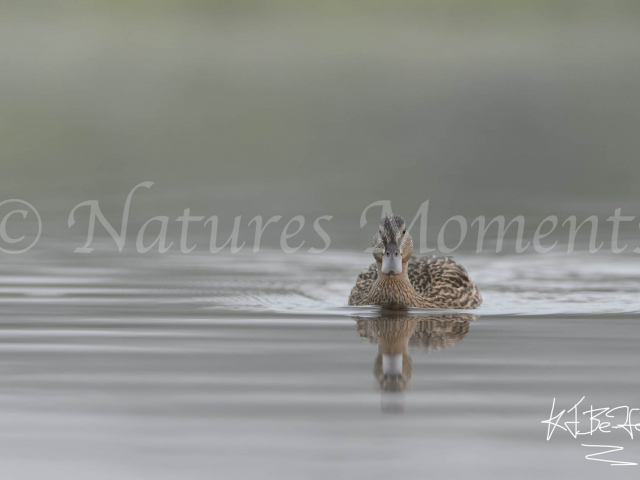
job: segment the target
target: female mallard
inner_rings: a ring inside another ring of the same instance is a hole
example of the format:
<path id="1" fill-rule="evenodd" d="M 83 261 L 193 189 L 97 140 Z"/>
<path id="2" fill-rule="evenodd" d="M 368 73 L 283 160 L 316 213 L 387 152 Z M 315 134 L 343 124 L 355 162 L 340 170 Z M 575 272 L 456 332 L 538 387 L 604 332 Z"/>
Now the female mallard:
<path id="1" fill-rule="evenodd" d="M 400 215 L 388 215 L 381 220 L 379 232 L 373 237 L 373 254 L 376 262 L 366 268 L 359 276 L 349 298 L 349 305 L 383 305 L 397 308 L 412 307 L 466 309 L 477 308 L 483 301 L 476 286 L 469 278 L 464 268 L 449 257 L 412 257 L 412 239 L 405 229 L 405 222 Z"/>

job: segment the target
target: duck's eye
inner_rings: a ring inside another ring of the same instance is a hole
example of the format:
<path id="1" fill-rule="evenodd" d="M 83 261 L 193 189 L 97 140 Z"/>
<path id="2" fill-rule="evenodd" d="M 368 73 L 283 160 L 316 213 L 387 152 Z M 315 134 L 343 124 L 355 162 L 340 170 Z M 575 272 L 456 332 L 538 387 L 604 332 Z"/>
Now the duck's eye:
<path id="1" fill-rule="evenodd" d="M 405 235 L 406 234 L 406 230 L 403 230 L 402 234 Z"/>

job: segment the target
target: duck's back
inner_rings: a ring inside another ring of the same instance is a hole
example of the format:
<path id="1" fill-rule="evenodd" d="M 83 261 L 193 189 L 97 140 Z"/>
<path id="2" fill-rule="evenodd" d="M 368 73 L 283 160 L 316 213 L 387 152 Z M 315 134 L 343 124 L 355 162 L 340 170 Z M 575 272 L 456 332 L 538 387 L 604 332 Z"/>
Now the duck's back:
<path id="1" fill-rule="evenodd" d="M 430 302 L 437 308 L 460 308 L 464 309 L 475 308 L 483 302 L 476 284 L 470 280 L 466 271 L 462 266 L 449 257 L 441 257 L 429 256 L 417 258 L 413 256 L 408 263 L 408 274 L 410 282 L 418 294 Z"/>
<path id="2" fill-rule="evenodd" d="M 411 257 L 408 263 L 408 277 L 417 294 L 429 302 L 430 306 L 434 308 L 451 308 L 462 309 L 475 308 L 483 302 L 476 285 L 469 278 L 465 269 L 451 258 L 447 257 L 430 257 Z M 374 263 L 363 270 L 351 292 L 349 299 L 349 305 L 362 305 L 369 293 L 371 287 L 377 278 L 377 265 Z"/>

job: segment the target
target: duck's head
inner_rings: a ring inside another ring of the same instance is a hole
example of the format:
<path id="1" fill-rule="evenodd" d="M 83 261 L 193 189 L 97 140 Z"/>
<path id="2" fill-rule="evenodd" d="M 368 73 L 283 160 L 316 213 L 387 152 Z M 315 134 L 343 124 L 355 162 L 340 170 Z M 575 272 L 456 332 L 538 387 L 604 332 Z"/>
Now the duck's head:
<path id="1" fill-rule="evenodd" d="M 378 270 L 386 275 L 399 275 L 406 271 L 406 265 L 410 258 L 412 253 L 412 239 L 410 235 L 406 230 L 404 219 L 398 215 L 389 215 L 381 219 L 378 233 L 374 236 L 372 244 L 374 257 L 378 265 Z"/>

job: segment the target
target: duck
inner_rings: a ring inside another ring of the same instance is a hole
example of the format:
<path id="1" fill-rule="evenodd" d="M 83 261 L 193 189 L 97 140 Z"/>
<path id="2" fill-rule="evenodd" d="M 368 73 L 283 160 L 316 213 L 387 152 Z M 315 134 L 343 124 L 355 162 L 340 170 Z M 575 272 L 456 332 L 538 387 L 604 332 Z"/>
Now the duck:
<path id="1" fill-rule="evenodd" d="M 404 219 L 399 215 L 392 214 L 381 218 L 379 229 L 373 238 L 372 245 L 375 262 L 364 269 L 358 277 L 349 297 L 348 305 L 379 305 L 388 308 L 405 308 L 474 309 L 481 305 L 482 298 L 477 286 L 469 277 L 465 269 L 450 257 L 427 256 L 423 257 L 412 256 L 413 250 L 412 236 L 406 231 Z"/>

